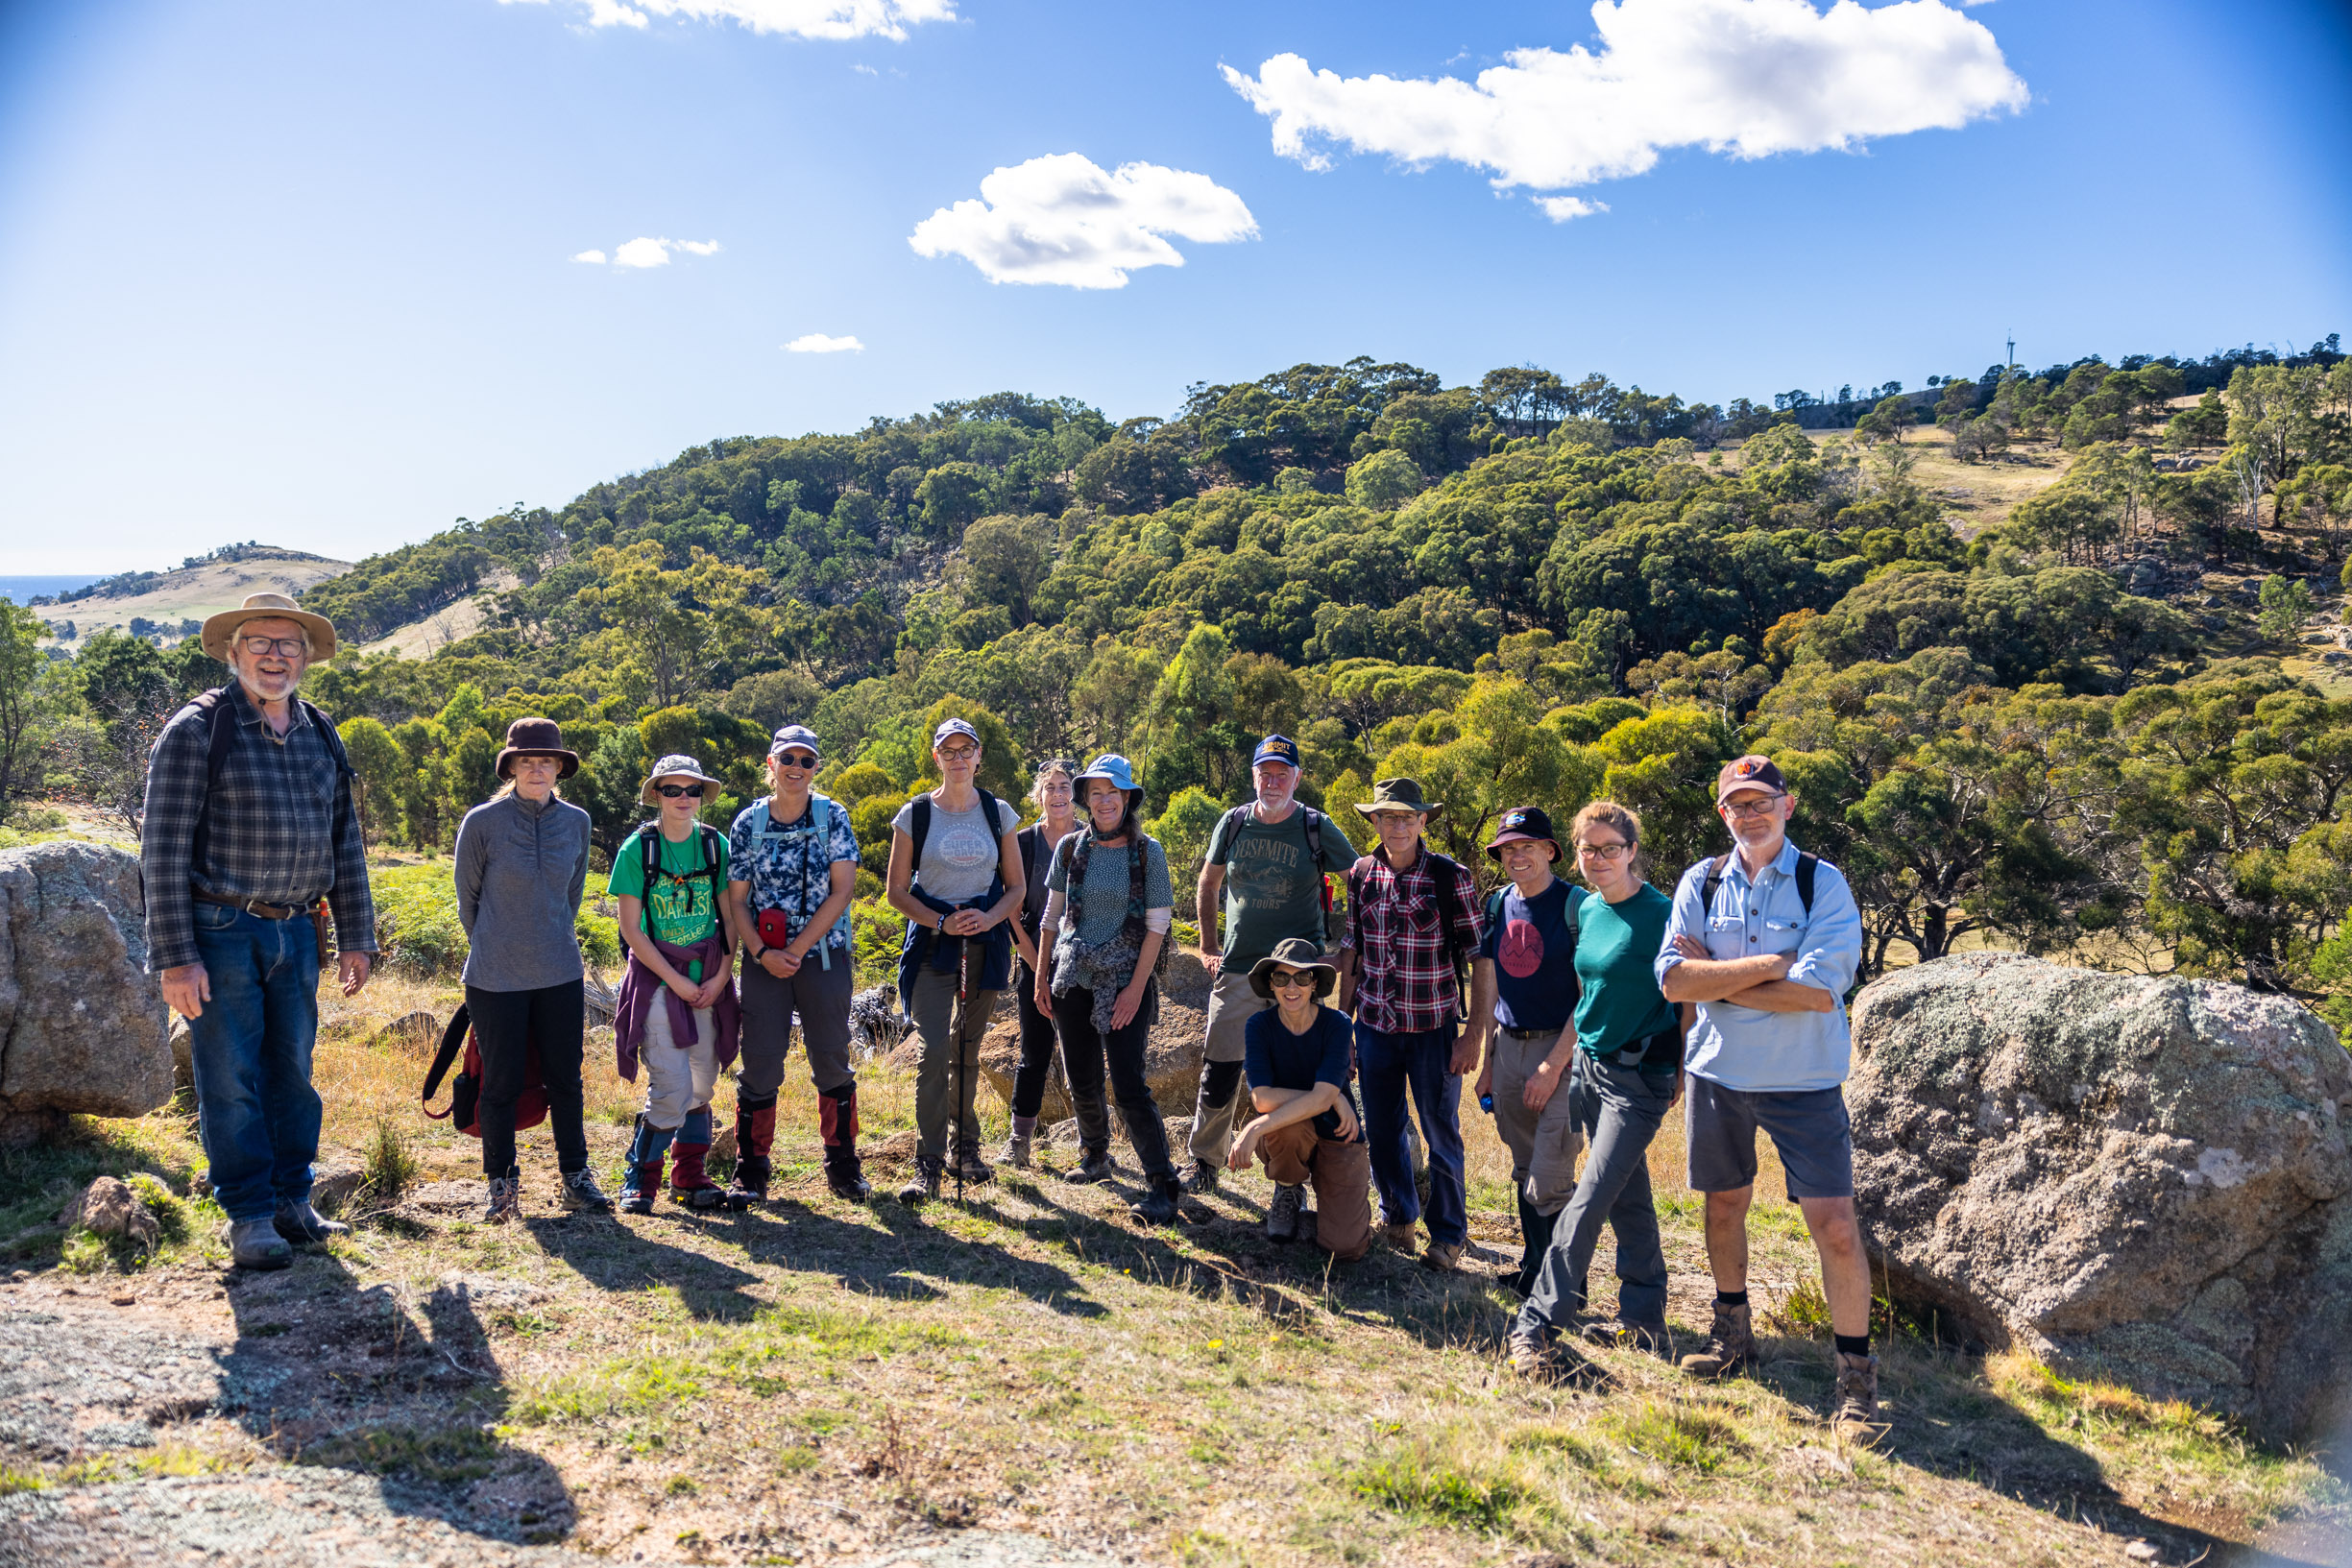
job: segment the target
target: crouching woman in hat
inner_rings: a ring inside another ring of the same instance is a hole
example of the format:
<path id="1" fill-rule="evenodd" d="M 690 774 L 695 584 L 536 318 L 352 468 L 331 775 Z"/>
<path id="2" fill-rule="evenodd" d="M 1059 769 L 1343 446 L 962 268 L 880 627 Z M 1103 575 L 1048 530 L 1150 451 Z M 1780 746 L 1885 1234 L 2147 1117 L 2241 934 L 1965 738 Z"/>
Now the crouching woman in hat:
<path id="1" fill-rule="evenodd" d="M 1296 1241 L 1304 1188 L 1311 1180 L 1316 1195 L 1316 1242 L 1342 1262 L 1361 1258 L 1369 1248 L 1370 1163 L 1361 1119 L 1348 1093 L 1353 1035 L 1347 1016 L 1321 1003 L 1337 983 L 1338 969 L 1312 941 L 1296 937 L 1282 942 L 1249 972 L 1251 990 L 1275 1005 L 1249 1018 L 1245 1029 L 1245 1069 L 1254 1116 L 1237 1136 L 1228 1159 L 1233 1170 L 1245 1170 L 1255 1156 L 1277 1188 L 1266 1220 L 1266 1234 L 1275 1241 Z"/>
<path id="2" fill-rule="evenodd" d="M 1145 1075 L 1145 1047 L 1159 1005 L 1154 970 L 1166 945 L 1173 917 L 1173 888 L 1163 846 L 1141 830 L 1138 815 L 1143 797 L 1125 757 L 1105 753 L 1074 781 L 1083 814 L 1079 829 L 1057 843 L 1046 882 L 1049 900 L 1039 933 L 1037 1004 L 1055 1018 L 1075 1102 L 1101 1102 L 1106 1059 L 1111 1089 L 1145 1177 L 1148 1192 L 1130 1210 L 1134 1217 L 1151 1224 L 1175 1221 L 1180 1194 L 1164 1126 Z"/>
<path id="3" fill-rule="evenodd" d="M 584 970 L 574 928 L 588 875 L 591 820 L 587 812 L 560 798 L 559 782 L 575 774 L 580 762 L 553 720 L 533 715 L 512 723 L 495 767 L 502 783 L 491 800 L 468 812 L 455 838 L 454 871 L 459 915 L 471 944 L 463 975 L 468 1011 L 484 1064 L 477 1113 L 489 1195 L 486 1221 L 500 1224 L 521 1217 L 519 1170 L 515 1155 L 516 1100 L 525 1087 L 526 1054 L 535 1043 L 561 1174 L 559 1200 L 568 1211 L 610 1212 L 613 1207 L 589 1167 L 583 1124 L 582 1048 L 585 1031 Z"/>
<path id="4" fill-rule="evenodd" d="M 646 1069 L 647 1095 L 633 1136 L 619 1207 L 628 1214 L 651 1214 L 662 1182 L 665 1159 L 674 1154 L 670 1196 L 690 1209 L 716 1208 L 727 1198 L 704 1169 L 713 1135 L 712 1098 L 719 1073 L 738 1053 L 741 1018 L 733 981 L 733 935 L 722 917 L 728 850 L 726 835 L 697 819 L 701 801 L 719 785 L 691 756 L 662 757 L 640 793 L 643 803 L 658 806 L 658 818 L 626 837 L 614 856 L 609 890 L 618 901 L 619 932 L 631 954 L 616 1004 L 616 1043 L 619 1074 L 633 1082 L 641 1059 Z"/>

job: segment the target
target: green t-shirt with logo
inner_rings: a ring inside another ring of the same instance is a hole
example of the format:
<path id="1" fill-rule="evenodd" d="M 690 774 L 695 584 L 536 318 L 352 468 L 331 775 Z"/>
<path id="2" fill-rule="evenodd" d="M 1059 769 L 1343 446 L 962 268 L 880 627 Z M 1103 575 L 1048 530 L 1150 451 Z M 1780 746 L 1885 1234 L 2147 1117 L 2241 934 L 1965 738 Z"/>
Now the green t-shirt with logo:
<path id="1" fill-rule="evenodd" d="M 660 873 L 650 893 L 644 885 L 642 841 L 648 832 L 660 837 L 658 827 L 646 826 L 626 837 L 614 856 L 607 891 L 614 897 L 638 897 L 645 906 L 643 928 L 659 941 L 687 948 L 705 940 L 716 929 L 718 918 L 717 890 L 727 880 L 728 847 L 724 833 L 716 835 L 716 877 L 701 876 L 706 861 L 701 830 L 681 843 L 661 839 Z"/>
<path id="2" fill-rule="evenodd" d="M 1296 807 L 1278 825 L 1260 824 L 1252 813 L 1243 811 L 1238 829 L 1228 832 L 1234 818 L 1222 818 L 1207 852 L 1207 861 L 1224 866 L 1223 965 L 1229 971 L 1240 973 L 1266 956 L 1282 941 L 1296 936 L 1325 945 L 1321 874 L 1345 876 L 1359 856 L 1336 820 L 1326 813 L 1321 824 L 1321 866 L 1311 865 L 1303 805 Z"/>

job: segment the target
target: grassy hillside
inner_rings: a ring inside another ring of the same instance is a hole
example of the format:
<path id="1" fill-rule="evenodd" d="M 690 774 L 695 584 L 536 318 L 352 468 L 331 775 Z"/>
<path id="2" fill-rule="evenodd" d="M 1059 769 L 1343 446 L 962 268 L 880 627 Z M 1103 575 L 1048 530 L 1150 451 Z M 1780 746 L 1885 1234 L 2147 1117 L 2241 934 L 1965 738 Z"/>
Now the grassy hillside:
<path id="1" fill-rule="evenodd" d="M 171 641 L 183 634 L 182 623 L 239 606 L 252 593 L 273 591 L 297 598 L 352 569 L 352 564 L 296 551 L 262 548 L 228 561 L 211 561 L 158 573 L 139 573 L 133 591 L 93 596 L 37 608 L 36 613 L 54 626 L 73 625 L 74 639 L 43 638 L 44 644 L 70 650 L 103 630 L 149 632 L 148 626 L 133 627 L 133 620 L 151 624 Z"/>

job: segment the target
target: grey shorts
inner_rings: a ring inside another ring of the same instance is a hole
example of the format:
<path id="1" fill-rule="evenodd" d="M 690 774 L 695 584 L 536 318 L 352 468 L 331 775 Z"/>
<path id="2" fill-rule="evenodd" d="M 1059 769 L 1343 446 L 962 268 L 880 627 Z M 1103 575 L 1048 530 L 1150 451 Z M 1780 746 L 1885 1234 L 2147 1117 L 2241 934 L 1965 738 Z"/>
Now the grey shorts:
<path id="1" fill-rule="evenodd" d="M 1728 1088 L 1693 1073 L 1688 1076 L 1685 1101 L 1688 1184 L 1701 1193 L 1736 1191 L 1754 1184 L 1758 1169 L 1755 1141 L 1759 1128 L 1770 1136 L 1786 1173 L 1788 1196 L 1792 1199 L 1854 1195 L 1852 1130 L 1840 1087 L 1800 1092 L 1750 1092 Z"/>

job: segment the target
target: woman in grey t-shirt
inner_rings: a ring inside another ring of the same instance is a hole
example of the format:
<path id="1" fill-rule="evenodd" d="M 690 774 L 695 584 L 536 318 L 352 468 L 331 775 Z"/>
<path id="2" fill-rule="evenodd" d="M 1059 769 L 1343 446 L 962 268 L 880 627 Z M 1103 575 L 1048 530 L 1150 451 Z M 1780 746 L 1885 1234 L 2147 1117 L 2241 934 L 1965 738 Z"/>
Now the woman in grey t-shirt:
<path id="1" fill-rule="evenodd" d="M 1016 836 L 1018 811 L 976 786 L 982 746 L 977 731 L 963 719 L 948 718 L 934 733 L 933 755 L 943 781 L 939 787 L 909 802 L 895 817 L 885 888 L 889 903 L 909 918 L 899 971 L 901 998 L 921 1040 L 916 1100 L 918 1146 L 915 1174 L 897 1195 L 908 1203 L 937 1196 L 945 1166 L 950 1117 L 958 1126 L 955 1156 L 963 1181 L 986 1181 L 993 1173 L 980 1156 L 980 1127 L 974 1108 L 979 1048 L 1001 991 L 1009 983 L 1012 943 L 1007 923 L 1022 905 L 1025 880 Z"/>

